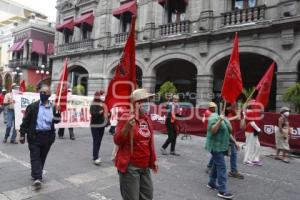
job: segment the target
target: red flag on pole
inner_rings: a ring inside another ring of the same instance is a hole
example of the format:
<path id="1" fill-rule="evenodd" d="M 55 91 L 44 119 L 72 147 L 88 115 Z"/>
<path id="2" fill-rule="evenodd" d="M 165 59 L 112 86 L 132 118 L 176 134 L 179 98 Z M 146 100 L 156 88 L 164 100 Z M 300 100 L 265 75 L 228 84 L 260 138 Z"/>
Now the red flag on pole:
<path id="1" fill-rule="evenodd" d="M 236 32 L 235 36 L 233 50 L 227 67 L 221 93 L 221 95 L 227 102 L 234 103 L 238 97 L 241 93 L 243 88 L 243 86 L 240 69 L 239 49 L 238 44 L 238 35 Z"/>
<path id="2" fill-rule="evenodd" d="M 258 93 L 256 97 L 256 102 L 258 102 L 262 104 L 266 107 L 268 104 L 270 94 L 272 83 L 274 71 L 275 65 L 274 61 L 270 66 L 266 73 L 265 74 L 256 87 L 256 90 L 258 90 Z"/>
<path id="3" fill-rule="evenodd" d="M 64 67 L 62 72 L 61 73 L 59 84 L 57 85 L 56 92 L 55 105 L 56 107 L 60 107 L 60 111 L 63 112 L 66 110 L 67 103 L 68 85 L 67 81 L 68 75 L 67 64 L 68 66 L 68 59 L 66 58 L 64 63 Z"/>
<path id="4" fill-rule="evenodd" d="M 135 25 L 136 17 L 132 15 L 131 28 L 127 41 L 123 50 L 123 53 L 119 63 L 116 67 L 114 75 L 108 86 L 107 93 L 105 100 L 108 110 L 115 106 L 125 106 L 129 105 L 131 92 L 137 87 L 136 80 L 136 73 L 135 50 Z"/>
<path id="5" fill-rule="evenodd" d="M 22 80 L 19 86 L 19 91 L 24 92 L 26 91 L 26 87 L 25 80 Z"/>

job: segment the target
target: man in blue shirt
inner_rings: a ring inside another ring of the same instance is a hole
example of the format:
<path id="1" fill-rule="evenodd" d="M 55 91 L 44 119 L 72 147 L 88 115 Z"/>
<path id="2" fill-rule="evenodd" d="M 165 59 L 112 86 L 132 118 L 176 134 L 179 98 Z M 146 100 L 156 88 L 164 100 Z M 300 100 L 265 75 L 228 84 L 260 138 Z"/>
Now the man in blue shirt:
<path id="1" fill-rule="evenodd" d="M 40 100 L 29 105 L 26 109 L 20 129 L 20 143 L 24 145 L 25 139 L 25 134 L 27 134 L 27 139 L 30 152 L 31 168 L 31 174 L 33 181 L 32 185 L 34 190 L 40 189 L 42 185 L 42 174 L 46 158 L 51 146 L 55 139 L 55 134 L 54 123 L 60 123 L 60 115 L 59 108 L 55 109 L 52 104 L 48 100 L 51 94 L 49 86 L 43 85 L 40 90 Z"/>

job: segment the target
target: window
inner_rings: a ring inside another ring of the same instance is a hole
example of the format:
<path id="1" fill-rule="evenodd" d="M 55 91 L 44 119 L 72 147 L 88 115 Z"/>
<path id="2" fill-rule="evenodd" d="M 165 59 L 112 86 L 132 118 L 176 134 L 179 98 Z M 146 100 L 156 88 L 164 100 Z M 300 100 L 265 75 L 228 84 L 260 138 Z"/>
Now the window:
<path id="1" fill-rule="evenodd" d="M 91 38 L 92 27 L 89 27 L 83 24 L 82 23 L 81 29 L 82 35 L 81 33 L 82 37 L 82 40 L 89 39 Z"/>
<path id="2" fill-rule="evenodd" d="M 64 43 L 71 43 L 72 42 L 73 32 L 71 32 L 66 29 L 65 29 L 63 33 L 64 35 Z"/>
<path id="3" fill-rule="evenodd" d="M 233 9 L 244 9 L 252 7 L 255 7 L 256 5 L 256 0 L 233 0 Z"/>
<path id="4" fill-rule="evenodd" d="M 165 12 L 164 13 L 164 23 L 181 23 L 179 22 L 185 20 L 185 15 L 187 4 L 188 1 L 184 0 L 164 0 L 166 1 L 161 1 L 160 3 L 164 8 Z"/>
<path id="5" fill-rule="evenodd" d="M 121 15 L 120 20 L 119 33 L 124 33 L 129 32 L 131 22 L 132 16 L 132 14 L 127 12 L 126 12 L 122 14 Z"/>

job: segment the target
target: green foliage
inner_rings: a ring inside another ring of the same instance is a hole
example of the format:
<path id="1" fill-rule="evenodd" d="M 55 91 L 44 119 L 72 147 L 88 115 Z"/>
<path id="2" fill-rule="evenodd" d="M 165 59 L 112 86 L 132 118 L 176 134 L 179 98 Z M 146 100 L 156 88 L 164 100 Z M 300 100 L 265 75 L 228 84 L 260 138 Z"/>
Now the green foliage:
<path id="1" fill-rule="evenodd" d="M 162 102 L 167 101 L 168 98 L 175 94 L 176 94 L 177 90 L 173 83 L 169 81 L 165 82 L 160 88 L 160 89 L 158 93 Z"/>
<path id="2" fill-rule="evenodd" d="M 36 92 L 36 87 L 34 85 L 28 84 L 26 86 L 26 92 Z"/>
<path id="3" fill-rule="evenodd" d="M 85 94 L 85 90 L 84 86 L 79 84 L 79 85 L 74 86 L 72 89 L 72 94 L 77 95 L 84 95 Z"/>
<path id="4" fill-rule="evenodd" d="M 299 83 L 295 84 L 295 85 L 291 87 L 286 90 L 283 96 L 283 100 L 286 102 L 292 103 L 294 106 L 297 113 L 300 113 L 300 83 Z"/>
<path id="5" fill-rule="evenodd" d="M 246 98 L 241 101 L 244 103 L 245 103 L 245 102 L 252 94 L 252 99 L 253 97 L 253 92 L 255 91 L 255 87 L 253 85 L 253 87 L 246 89 L 247 88 L 243 88 L 242 93 L 244 96 Z"/>

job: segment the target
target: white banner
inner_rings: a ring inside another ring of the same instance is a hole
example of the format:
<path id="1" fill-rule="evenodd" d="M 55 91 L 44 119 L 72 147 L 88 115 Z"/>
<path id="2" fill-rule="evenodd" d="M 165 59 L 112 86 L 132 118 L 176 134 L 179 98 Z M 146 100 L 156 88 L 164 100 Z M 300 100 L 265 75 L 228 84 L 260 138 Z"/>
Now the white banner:
<path id="1" fill-rule="evenodd" d="M 61 113 L 61 123 L 55 125 L 56 128 L 80 127 L 90 127 L 90 114 L 89 110 L 93 97 L 88 96 L 68 95 L 67 111 Z M 15 102 L 14 106 L 15 114 L 15 125 L 17 130 L 19 130 L 27 106 L 32 103 L 40 99 L 39 93 L 35 93 L 27 92 L 22 93 L 18 91 L 13 91 L 13 98 Z M 55 95 L 51 95 L 50 100 L 53 104 L 54 98 L 55 100 Z"/>

